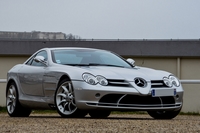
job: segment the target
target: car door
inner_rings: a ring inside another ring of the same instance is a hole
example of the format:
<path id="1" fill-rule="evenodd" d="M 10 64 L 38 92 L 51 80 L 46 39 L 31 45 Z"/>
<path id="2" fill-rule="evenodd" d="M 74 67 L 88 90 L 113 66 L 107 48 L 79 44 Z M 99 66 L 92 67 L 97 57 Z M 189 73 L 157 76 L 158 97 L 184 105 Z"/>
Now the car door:
<path id="1" fill-rule="evenodd" d="M 34 61 L 34 58 L 37 56 L 41 56 L 45 57 L 46 62 L 47 60 L 47 52 L 45 51 L 41 51 L 34 56 L 19 70 L 18 75 L 21 85 L 22 90 L 25 94 L 29 95 L 38 96 L 44 96 L 43 83 L 43 79 L 45 71 L 47 67 L 46 65 L 38 62 Z"/>

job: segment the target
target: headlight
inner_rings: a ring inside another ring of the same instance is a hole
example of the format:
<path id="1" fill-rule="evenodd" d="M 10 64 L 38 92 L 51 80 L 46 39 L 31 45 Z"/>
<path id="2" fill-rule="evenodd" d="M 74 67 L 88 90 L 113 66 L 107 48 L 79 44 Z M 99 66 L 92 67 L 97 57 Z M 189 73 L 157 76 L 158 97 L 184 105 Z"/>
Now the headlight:
<path id="1" fill-rule="evenodd" d="M 84 81 L 87 83 L 92 85 L 96 85 L 98 82 L 95 76 L 92 75 L 88 73 L 84 73 L 82 76 Z"/>
<path id="2" fill-rule="evenodd" d="M 87 83 L 92 85 L 96 85 L 98 83 L 103 86 L 106 86 L 108 83 L 107 79 L 102 76 L 98 75 L 99 76 L 95 76 L 93 75 L 88 73 L 84 73 L 82 76 L 83 80 Z"/>
<path id="3" fill-rule="evenodd" d="M 179 81 L 175 76 L 171 75 L 167 78 L 167 77 L 162 78 L 164 79 L 163 80 L 165 84 L 166 85 L 170 87 L 174 86 L 173 85 L 177 87 L 180 86 L 180 82 Z"/>
<path id="4" fill-rule="evenodd" d="M 172 84 L 176 86 L 176 87 L 180 86 L 180 82 L 179 81 L 175 76 L 171 75 L 170 74 L 169 78 Z"/>
<path id="5" fill-rule="evenodd" d="M 172 84 L 170 80 L 166 77 L 164 77 L 163 80 L 166 86 L 167 85 L 168 87 L 172 87 Z"/>
<path id="6" fill-rule="evenodd" d="M 103 77 L 99 75 L 97 76 L 96 77 L 96 78 L 99 83 L 100 84 L 104 86 L 106 86 L 108 83 L 107 79 L 106 79 Z"/>

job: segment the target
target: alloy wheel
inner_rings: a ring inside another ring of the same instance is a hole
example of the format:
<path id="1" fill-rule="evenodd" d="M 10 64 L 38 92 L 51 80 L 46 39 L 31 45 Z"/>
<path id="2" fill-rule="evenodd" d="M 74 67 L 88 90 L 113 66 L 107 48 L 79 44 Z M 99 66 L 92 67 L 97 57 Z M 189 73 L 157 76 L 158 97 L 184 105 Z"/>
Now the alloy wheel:
<path id="1" fill-rule="evenodd" d="M 11 85 L 8 90 L 7 95 L 7 109 L 10 114 L 11 114 L 14 112 L 16 105 L 16 101 L 17 103 L 16 98 L 17 94 L 16 93 L 16 89 L 14 85 Z"/>
<path id="2" fill-rule="evenodd" d="M 56 104 L 57 108 L 62 115 L 70 115 L 74 113 L 77 109 L 75 102 L 75 99 L 73 90 L 71 82 L 69 82 L 67 81 L 60 85 L 56 93 Z"/>

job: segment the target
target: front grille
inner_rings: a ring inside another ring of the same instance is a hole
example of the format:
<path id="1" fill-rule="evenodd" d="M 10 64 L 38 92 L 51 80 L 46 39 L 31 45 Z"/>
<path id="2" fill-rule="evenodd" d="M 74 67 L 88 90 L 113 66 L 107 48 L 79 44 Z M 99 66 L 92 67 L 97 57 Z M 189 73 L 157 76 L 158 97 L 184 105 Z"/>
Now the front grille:
<path id="1" fill-rule="evenodd" d="M 136 107 L 140 108 L 157 107 L 173 107 L 180 106 L 182 105 L 177 105 L 175 104 L 175 100 L 173 96 L 161 97 L 142 96 L 135 95 L 131 95 L 113 94 L 109 94 L 104 96 L 99 100 L 99 103 L 96 103 L 96 106 L 105 106 L 122 107 Z M 89 103 L 88 103 L 88 104 L 92 105 Z"/>
<path id="2" fill-rule="evenodd" d="M 129 84 L 130 83 L 125 80 L 118 80 L 112 79 L 108 79 L 108 86 L 112 86 L 125 87 L 133 87 Z"/>
<path id="3" fill-rule="evenodd" d="M 122 96 L 123 98 L 124 94 L 109 94 L 104 96 L 98 101 L 101 103 L 117 103 L 121 98 Z"/>
<path id="4" fill-rule="evenodd" d="M 147 104 L 145 105 L 150 104 L 160 104 L 161 103 L 159 98 L 158 97 L 144 96 L 140 96 L 128 95 L 124 97 L 120 102 L 120 104 Z"/>
<path id="5" fill-rule="evenodd" d="M 165 87 L 165 88 L 169 86 L 166 86 L 164 82 L 162 81 L 164 80 L 152 80 L 151 83 L 151 88 L 160 88 Z"/>

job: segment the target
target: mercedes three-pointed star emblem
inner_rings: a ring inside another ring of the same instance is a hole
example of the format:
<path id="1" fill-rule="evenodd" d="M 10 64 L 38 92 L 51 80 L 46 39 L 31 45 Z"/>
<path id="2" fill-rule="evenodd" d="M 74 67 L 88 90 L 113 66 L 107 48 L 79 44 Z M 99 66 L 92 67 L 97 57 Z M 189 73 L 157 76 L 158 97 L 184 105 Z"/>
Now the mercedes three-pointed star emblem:
<path id="1" fill-rule="evenodd" d="M 147 83 L 144 79 L 140 78 L 135 78 L 134 80 L 136 85 L 139 87 L 142 87 L 143 88 L 147 86 Z"/>

